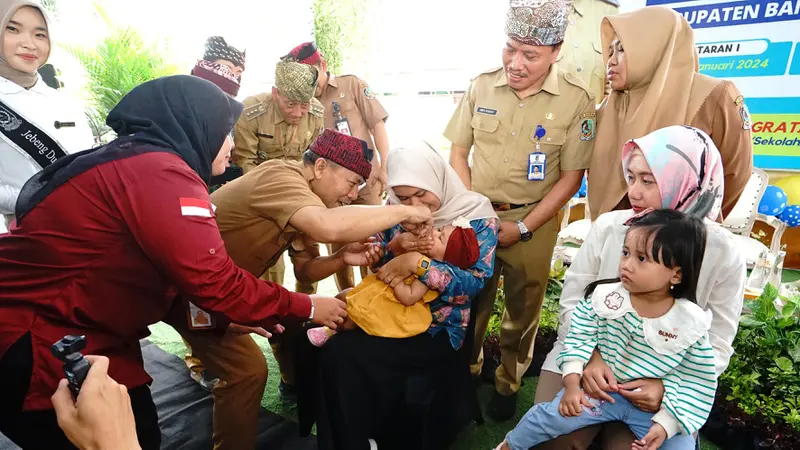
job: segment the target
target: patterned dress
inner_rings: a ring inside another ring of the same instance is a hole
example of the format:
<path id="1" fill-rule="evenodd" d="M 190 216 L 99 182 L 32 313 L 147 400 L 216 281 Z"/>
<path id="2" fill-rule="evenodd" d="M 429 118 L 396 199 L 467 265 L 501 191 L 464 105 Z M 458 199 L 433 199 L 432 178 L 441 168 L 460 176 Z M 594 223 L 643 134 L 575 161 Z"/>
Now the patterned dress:
<path id="1" fill-rule="evenodd" d="M 470 224 L 476 233 L 480 250 L 480 256 L 477 263 L 472 268 L 464 270 L 448 263 L 432 260 L 431 267 L 425 275 L 418 279 L 430 289 L 439 292 L 439 297 L 430 304 L 434 321 L 428 331 L 433 336 L 443 329 L 447 331 L 453 349 L 459 349 L 464 341 L 466 329 L 469 323 L 471 300 L 482 290 L 486 281 L 490 279 L 494 271 L 495 253 L 498 240 L 499 218 L 473 219 Z M 399 224 L 375 236 L 379 243 L 387 244 L 404 230 Z M 385 255 L 375 266 L 375 270 L 394 258 L 395 254 L 387 249 Z"/>

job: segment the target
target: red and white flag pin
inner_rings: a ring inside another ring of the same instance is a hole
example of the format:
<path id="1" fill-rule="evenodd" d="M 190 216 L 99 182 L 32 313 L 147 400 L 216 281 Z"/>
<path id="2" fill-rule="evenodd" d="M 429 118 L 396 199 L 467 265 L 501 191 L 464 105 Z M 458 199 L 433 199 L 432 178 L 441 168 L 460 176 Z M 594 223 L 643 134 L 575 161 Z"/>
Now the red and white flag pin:
<path id="1" fill-rule="evenodd" d="M 209 217 L 208 218 L 214 217 L 214 209 L 212 204 L 208 201 L 199 199 L 182 197 L 180 198 L 181 214 L 183 216 Z"/>

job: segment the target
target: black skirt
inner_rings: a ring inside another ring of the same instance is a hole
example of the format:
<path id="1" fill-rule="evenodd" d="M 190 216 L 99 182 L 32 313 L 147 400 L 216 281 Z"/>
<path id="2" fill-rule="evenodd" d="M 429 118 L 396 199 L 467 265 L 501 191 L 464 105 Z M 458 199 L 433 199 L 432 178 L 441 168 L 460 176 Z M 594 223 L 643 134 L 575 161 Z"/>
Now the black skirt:
<path id="1" fill-rule="evenodd" d="M 410 338 L 398 339 L 373 337 L 360 330 L 337 333 L 321 349 L 311 346 L 304 334 L 297 353 L 299 393 L 298 403 L 301 432 L 309 433 L 311 426 L 316 420 L 319 450 L 369 450 L 368 439 L 375 439 L 380 449 L 440 449 L 450 447 L 463 423 L 465 390 L 471 388 L 468 368 L 462 355 L 451 346 L 447 332 L 441 329 L 434 337 L 427 332 Z"/>

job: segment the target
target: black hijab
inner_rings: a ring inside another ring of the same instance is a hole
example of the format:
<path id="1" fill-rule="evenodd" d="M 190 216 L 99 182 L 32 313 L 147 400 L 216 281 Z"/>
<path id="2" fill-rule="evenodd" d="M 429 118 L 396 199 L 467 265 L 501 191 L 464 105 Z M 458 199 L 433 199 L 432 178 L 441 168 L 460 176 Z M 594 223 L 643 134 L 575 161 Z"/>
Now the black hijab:
<path id="1" fill-rule="evenodd" d="M 117 133 L 118 138 L 105 146 L 68 155 L 36 174 L 23 186 L 15 208 L 16 217 L 18 222 L 39 203 L 58 187 L 74 177 L 100 164 L 151 152 L 167 152 L 176 154 L 208 184 L 211 178 L 212 163 L 243 109 L 243 105 L 234 100 L 212 83 L 203 79 L 188 75 L 175 75 L 154 80 L 141 84 L 128 93 L 109 114 L 106 123 Z"/>

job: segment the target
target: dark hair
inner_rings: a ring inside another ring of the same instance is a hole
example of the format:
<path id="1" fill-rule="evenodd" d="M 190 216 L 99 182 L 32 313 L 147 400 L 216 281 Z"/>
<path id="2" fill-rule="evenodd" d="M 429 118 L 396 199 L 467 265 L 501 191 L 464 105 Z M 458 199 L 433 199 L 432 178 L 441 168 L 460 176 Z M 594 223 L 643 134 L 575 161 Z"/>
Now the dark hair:
<path id="1" fill-rule="evenodd" d="M 650 250 L 651 256 L 655 262 L 660 263 L 669 268 L 681 267 L 681 282 L 671 288 L 671 294 L 676 298 L 684 298 L 696 303 L 696 294 L 699 275 L 705 250 L 707 237 L 706 228 L 702 219 L 675 210 L 663 209 L 654 211 L 641 217 L 636 217 L 629 222 L 630 227 L 627 234 L 636 229 L 643 229 L 643 234 L 640 238 L 645 242 L 653 238 L 652 246 Z M 619 282 L 619 278 L 596 281 L 588 285 L 585 291 L 585 297 L 590 296 L 598 285 Z"/>

